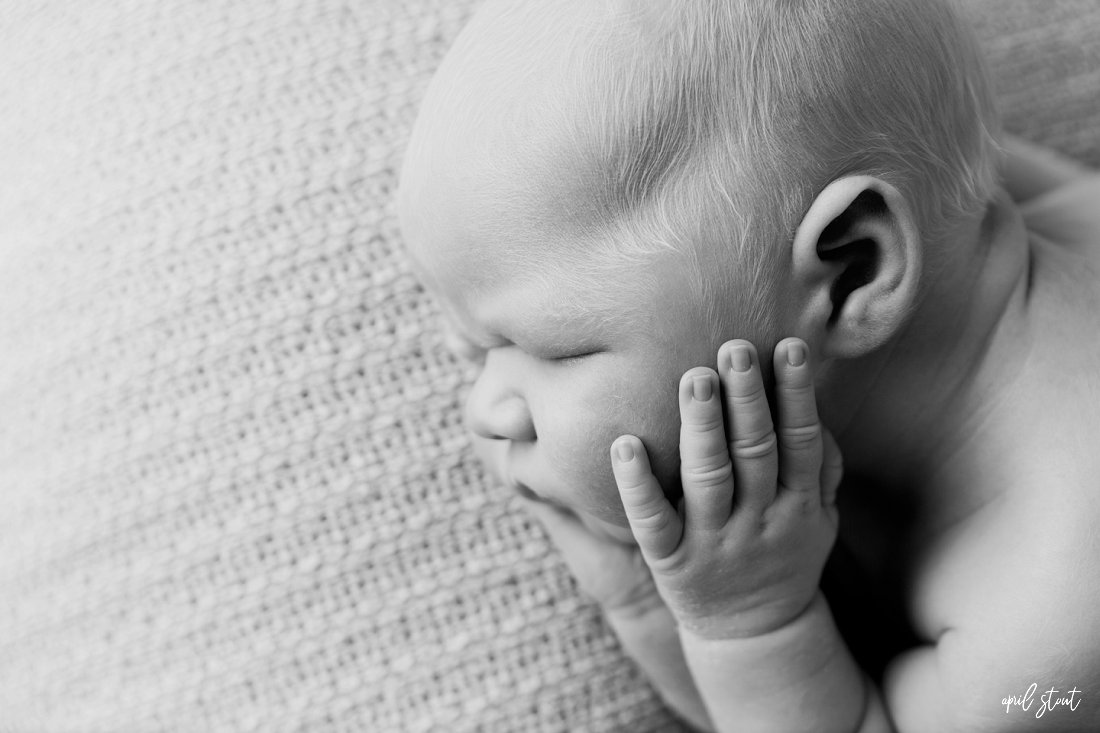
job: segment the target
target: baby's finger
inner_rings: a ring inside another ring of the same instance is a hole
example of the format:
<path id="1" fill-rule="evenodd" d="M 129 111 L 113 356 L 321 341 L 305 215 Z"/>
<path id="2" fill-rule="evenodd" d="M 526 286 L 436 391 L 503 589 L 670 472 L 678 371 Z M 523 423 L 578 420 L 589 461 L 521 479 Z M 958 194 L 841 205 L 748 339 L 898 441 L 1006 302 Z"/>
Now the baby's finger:
<path id="1" fill-rule="evenodd" d="M 775 495 L 778 459 L 775 433 L 755 347 L 748 341 L 734 340 L 723 344 L 718 353 L 718 364 L 724 387 L 730 422 L 729 449 L 732 458 L 737 505 L 761 511 L 771 503 Z"/>
<path id="2" fill-rule="evenodd" d="M 683 523 L 678 513 L 668 501 L 650 467 L 647 454 L 639 439 L 633 436 L 621 436 L 611 446 L 611 455 L 613 472 L 628 521 L 644 557 L 649 561 L 662 560 L 671 555 L 679 545 L 683 530 Z"/>
<path id="3" fill-rule="evenodd" d="M 812 371 L 808 362 L 808 350 L 806 344 L 798 338 L 789 338 L 780 342 L 774 351 L 773 362 L 776 379 L 776 398 L 779 424 L 777 430 L 780 451 L 779 468 L 779 485 L 788 489 L 819 492 L 822 466 L 822 427 L 819 420 L 814 392 Z"/>
<path id="4" fill-rule="evenodd" d="M 681 417 L 680 450 L 684 508 L 684 521 L 687 527 L 708 530 L 722 528 L 730 517 L 734 490 L 732 469 L 722 411 L 719 382 L 713 370 L 706 368 L 688 370 L 682 377 L 679 388 L 679 401 Z"/>
<path id="5" fill-rule="evenodd" d="M 823 506 L 828 507 L 835 504 L 838 487 L 843 476 L 843 457 L 838 445 L 830 432 L 826 429 L 822 434 L 823 446 L 823 461 L 821 471 L 821 482 L 822 502 Z"/>

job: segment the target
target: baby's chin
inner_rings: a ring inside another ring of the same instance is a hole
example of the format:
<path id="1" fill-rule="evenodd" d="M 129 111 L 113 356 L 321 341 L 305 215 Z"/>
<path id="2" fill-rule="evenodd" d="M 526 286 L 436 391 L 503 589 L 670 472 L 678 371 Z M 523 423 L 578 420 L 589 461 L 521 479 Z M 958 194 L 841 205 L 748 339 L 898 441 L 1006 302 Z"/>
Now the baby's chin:
<path id="1" fill-rule="evenodd" d="M 626 523 L 625 514 L 621 519 L 621 523 L 600 519 L 588 513 L 579 511 L 564 503 L 539 496 L 527 486 L 517 482 L 513 487 L 519 495 L 530 501 L 542 502 L 559 508 L 574 514 L 590 532 L 602 539 L 629 546 L 636 546 L 637 544 L 629 527 Z"/>

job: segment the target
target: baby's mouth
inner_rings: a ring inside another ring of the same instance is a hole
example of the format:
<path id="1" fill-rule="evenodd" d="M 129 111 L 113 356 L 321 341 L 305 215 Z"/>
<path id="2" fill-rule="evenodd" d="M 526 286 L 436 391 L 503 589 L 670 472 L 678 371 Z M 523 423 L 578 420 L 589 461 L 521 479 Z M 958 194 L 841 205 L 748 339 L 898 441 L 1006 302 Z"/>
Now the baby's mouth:
<path id="1" fill-rule="evenodd" d="M 514 444 L 510 443 L 499 464 L 501 477 L 504 481 L 505 485 L 515 491 L 518 495 L 527 500 L 545 503 L 553 503 L 542 497 L 516 476 L 515 468 L 511 456 Z"/>

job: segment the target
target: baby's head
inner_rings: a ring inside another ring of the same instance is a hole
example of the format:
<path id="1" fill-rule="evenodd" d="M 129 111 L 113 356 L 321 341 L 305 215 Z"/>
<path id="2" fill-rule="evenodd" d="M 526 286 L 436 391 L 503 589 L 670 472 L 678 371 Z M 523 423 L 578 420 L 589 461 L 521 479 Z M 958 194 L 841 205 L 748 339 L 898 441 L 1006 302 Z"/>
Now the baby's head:
<path id="1" fill-rule="evenodd" d="M 468 401 L 467 418 L 480 446 L 506 480 L 612 526 L 625 527 L 607 453 L 618 434 L 640 436 L 665 487 L 676 490 L 678 420 L 676 385 L 685 369 L 714 364 L 717 347 L 730 338 L 749 338 L 766 354 L 779 339 L 796 334 L 807 341 L 818 363 L 864 355 L 888 342 L 920 297 L 922 280 L 960 233 L 973 231 L 994 187 L 996 120 L 975 42 L 948 7 L 932 0 L 751 0 L 716 2 L 693 0 L 488 0 L 464 30 L 431 83 L 407 153 L 398 202 L 408 249 L 425 284 L 439 299 L 456 340 L 485 363 Z"/>

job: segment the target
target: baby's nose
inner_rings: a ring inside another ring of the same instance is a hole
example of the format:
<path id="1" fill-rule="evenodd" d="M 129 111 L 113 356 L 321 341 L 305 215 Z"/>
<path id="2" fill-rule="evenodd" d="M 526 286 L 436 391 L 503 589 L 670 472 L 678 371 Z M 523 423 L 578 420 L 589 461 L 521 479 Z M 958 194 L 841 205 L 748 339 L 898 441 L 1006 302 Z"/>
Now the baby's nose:
<path id="1" fill-rule="evenodd" d="M 535 440 L 536 436 L 529 408 L 521 396 L 492 383 L 483 373 L 474 386 L 466 403 L 465 418 L 467 427 L 478 436 L 489 439 L 503 439 L 528 442 Z"/>

